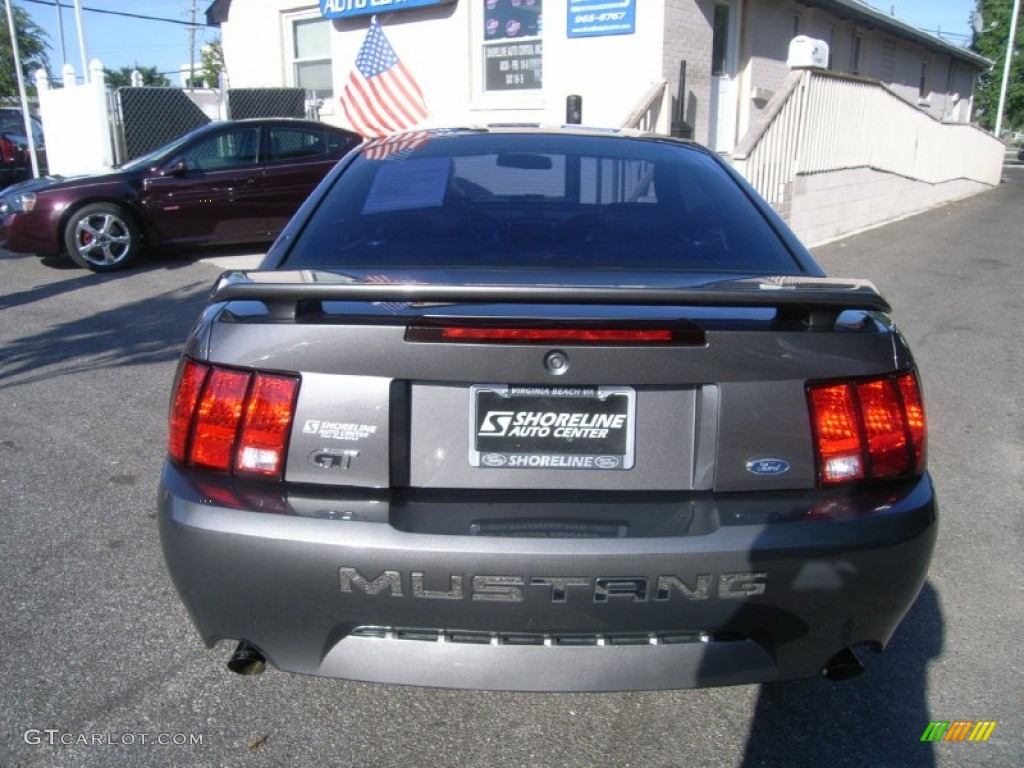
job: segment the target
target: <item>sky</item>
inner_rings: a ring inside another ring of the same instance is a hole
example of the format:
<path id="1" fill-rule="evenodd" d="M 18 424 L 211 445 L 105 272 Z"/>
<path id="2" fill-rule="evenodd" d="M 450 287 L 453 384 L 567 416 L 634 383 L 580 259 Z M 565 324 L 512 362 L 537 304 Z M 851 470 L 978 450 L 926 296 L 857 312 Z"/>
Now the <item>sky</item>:
<path id="1" fill-rule="evenodd" d="M 926 31 L 933 33 L 940 31 L 949 42 L 960 44 L 968 43 L 971 32 L 970 19 L 976 5 L 975 0 L 868 0 L 867 4 L 886 13 L 891 13 L 894 9 L 896 17 Z"/>
<path id="2" fill-rule="evenodd" d="M 81 0 L 85 36 L 88 59 L 98 58 L 106 68 L 117 70 L 123 66 L 157 67 L 160 72 L 175 73 L 189 61 L 189 21 L 194 6 L 198 22 L 205 22 L 205 10 L 213 0 Z M 970 32 L 969 19 L 975 5 L 974 0 L 872 0 L 869 4 L 929 32 L 942 31 L 950 42 L 964 44 Z M 26 10 L 49 35 L 51 64 L 54 74 L 58 76 L 65 59 L 61 51 L 55 0 L 10 0 L 17 6 Z M 72 0 L 61 0 L 66 58 L 78 70 L 82 69 Z M 196 32 L 196 58 L 201 45 L 218 38 L 218 29 L 199 27 Z M 175 23 L 126 18 L 93 12 L 88 9 L 124 12 L 167 19 Z M 297 0 L 296 4 L 314 4 L 317 0 Z M 167 75 L 176 86 L 179 79 L 173 74 Z M 247 0 L 236 0 L 241 7 Z"/>
<path id="3" fill-rule="evenodd" d="M 213 0 L 81 0 L 83 25 L 88 60 L 99 59 L 105 68 L 117 70 L 124 66 L 156 67 L 175 85 L 179 84 L 177 73 L 180 67 L 188 64 L 190 51 L 189 26 L 194 5 L 198 24 L 205 24 L 205 12 Z M 10 0 L 16 6 L 25 10 L 48 35 L 51 70 L 57 78 L 66 59 L 81 76 L 82 59 L 78 40 L 74 0 L 60 0 L 65 45 L 62 53 L 55 0 Z M 196 61 L 203 45 L 219 37 L 219 29 L 198 26 L 195 35 Z M 88 10 L 121 12 L 169 20 L 157 21 L 123 17 Z"/>

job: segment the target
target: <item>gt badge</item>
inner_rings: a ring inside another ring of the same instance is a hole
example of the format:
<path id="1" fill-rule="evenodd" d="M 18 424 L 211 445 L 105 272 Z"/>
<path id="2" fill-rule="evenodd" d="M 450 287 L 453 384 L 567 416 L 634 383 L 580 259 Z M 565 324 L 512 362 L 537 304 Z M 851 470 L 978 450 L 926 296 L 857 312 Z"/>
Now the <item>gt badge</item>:
<path id="1" fill-rule="evenodd" d="M 312 465 L 321 469 L 332 470 L 348 470 L 351 466 L 352 460 L 360 455 L 360 451 L 347 449 L 324 448 L 313 452 L 309 455 L 309 461 Z"/>

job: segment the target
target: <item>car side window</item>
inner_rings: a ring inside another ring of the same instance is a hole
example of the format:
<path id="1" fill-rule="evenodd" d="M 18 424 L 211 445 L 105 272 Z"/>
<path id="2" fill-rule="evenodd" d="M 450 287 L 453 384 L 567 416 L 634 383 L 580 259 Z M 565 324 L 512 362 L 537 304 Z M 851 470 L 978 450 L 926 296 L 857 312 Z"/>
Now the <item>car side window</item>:
<path id="1" fill-rule="evenodd" d="M 204 139 L 185 149 L 183 155 L 190 170 L 217 170 L 254 164 L 259 161 L 260 127 L 247 127 L 218 134 Z"/>
<path id="2" fill-rule="evenodd" d="M 289 160 L 323 155 L 329 150 L 325 138 L 326 131 L 302 129 L 290 127 L 276 127 L 270 127 L 270 161 Z"/>

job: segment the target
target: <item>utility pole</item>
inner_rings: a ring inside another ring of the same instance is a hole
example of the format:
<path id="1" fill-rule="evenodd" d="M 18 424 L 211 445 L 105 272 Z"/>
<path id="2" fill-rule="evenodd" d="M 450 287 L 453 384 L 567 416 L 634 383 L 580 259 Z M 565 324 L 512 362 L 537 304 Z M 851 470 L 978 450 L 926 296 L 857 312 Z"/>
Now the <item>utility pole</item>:
<path id="1" fill-rule="evenodd" d="M 1005 105 L 1013 55 L 1015 46 L 1017 25 L 1021 0 L 1014 0 L 1010 29 L 1005 58 L 1003 74 L 994 133 L 996 139 L 1000 138 Z"/>
<path id="2" fill-rule="evenodd" d="M 189 53 L 190 57 L 189 68 L 189 80 L 187 85 L 190 89 L 194 86 L 195 70 L 195 48 L 197 0 L 192 0 L 191 9 L 191 23 L 189 27 Z"/>

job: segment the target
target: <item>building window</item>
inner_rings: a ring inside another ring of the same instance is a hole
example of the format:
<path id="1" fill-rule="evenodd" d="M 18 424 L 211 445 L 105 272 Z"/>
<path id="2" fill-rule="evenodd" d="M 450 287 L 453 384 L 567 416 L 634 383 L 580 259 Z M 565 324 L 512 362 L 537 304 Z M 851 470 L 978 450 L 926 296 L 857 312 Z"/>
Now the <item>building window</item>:
<path id="1" fill-rule="evenodd" d="M 854 33 L 851 39 L 850 72 L 855 75 L 861 75 L 862 59 L 862 49 L 863 39 L 861 35 Z"/>
<path id="2" fill-rule="evenodd" d="M 718 77 L 727 75 L 727 64 L 730 21 L 730 6 L 722 3 L 716 3 L 714 10 L 712 48 L 712 75 Z"/>
<path id="3" fill-rule="evenodd" d="M 479 0 L 485 10 L 482 15 L 483 29 L 484 91 L 507 91 L 540 90 L 543 85 L 542 0 Z"/>
<path id="4" fill-rule="evenodd" d="M 923 60 L 922 62 L 919 89 L 919 98 L 922 100 L 927 100 L 929 94 L 927 81 L 928 77 L 928 60 Z"/>
<path id="5" fill-rule="evenodd" d="M 333 97 L 333 83 L 330 46 L 330 38 L 331 22 L 324 18 L 316 18 L 298 19 L 292 22 L 293 62 L 293 73 L 294 85 L 314 93 L 316 98 L 329 99 Z"/>

